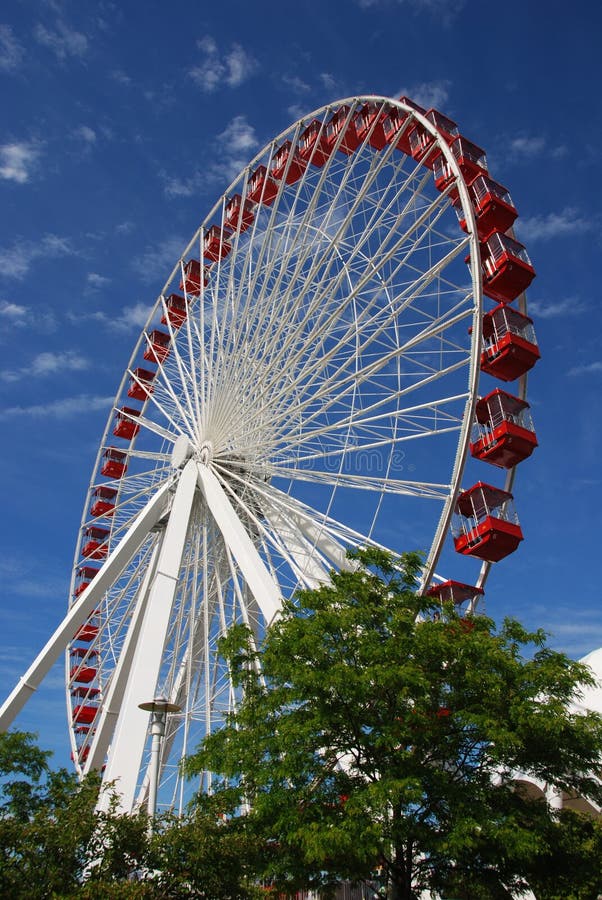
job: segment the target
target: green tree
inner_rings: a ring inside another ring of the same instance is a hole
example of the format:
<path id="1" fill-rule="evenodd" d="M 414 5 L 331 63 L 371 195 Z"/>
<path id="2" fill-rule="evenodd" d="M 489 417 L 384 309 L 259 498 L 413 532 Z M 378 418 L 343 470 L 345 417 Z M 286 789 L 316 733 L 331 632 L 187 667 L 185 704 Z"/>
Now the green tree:
<path id="1" fill-rule="evenodd" d="M 458 898 L 496 898 L 526 886 L 535 859 L 543 859 L 552 847 L 555 816 L 544 802 L 534 802 L 512 787 L 512 774 L 517 771 L 602 803 L 602 787 L 592 774 L 600 764 L 602 721 L 597 715 L 573 715 L 569 704 L 592 679 L 589 669 L 547 648 L 543 632 L 530 633 L 514 620 L 506 620 L 499 631 L 488 617 L 460 618 L 451 607 L 435 618 L 431 602 L 415 593 L 420 557 L 409 553 L 396 561 L 378 550 L 352 552 L 355 569 L 333 574 L 331 584 L 299 593 L 296 602 L 287 603 L 258 652 L 248 631 L 238 625 L 221 643 L 243 697 L 238 711 L 221 730 L 210 736 L 188 765 L 191 774 L 207 768 L 220 773 L 231 816 L 242 815 L 266 851 L 264 875 L 281 891 L 344 880 L 367 880 L 382 872 L 393 900 L 411 900 L 427 887 Z"/>

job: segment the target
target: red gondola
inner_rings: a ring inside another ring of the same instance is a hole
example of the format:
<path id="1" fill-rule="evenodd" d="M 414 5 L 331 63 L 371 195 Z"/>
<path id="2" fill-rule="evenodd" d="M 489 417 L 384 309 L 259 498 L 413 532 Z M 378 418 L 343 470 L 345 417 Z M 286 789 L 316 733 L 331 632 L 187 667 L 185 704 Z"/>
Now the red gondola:
<path id="1" fill-rule="evenodd" d="M 489 297 L 497 302 L 508 303 L 517 298 L 530 284 L 536 275 L 524 245 L 505 234 L 495 231 L 481 246 L 481 258 L 483 274 L 483 292 Z"/>
<path id="2" fill-rule="evenodd" d="M 416 123 L 412 129 L 409 136 L 410 152 L 413 158 L 432 169 L 436 160 L 440 154 L 440 150 L 435 144 L 435 138 L 421 123 Z M 445 139 L 448 144 L 452 143 L 455 138 L 459 136 L 458 127 L 456 123 L 432 107 L 424 114 L 428 121 L 434 125 L 439 135 Z"/>
<path id="3" fill-rule="evenodd" d="M 230 235 L 225 230 L 221 229 L 216 225 L 212 225 L 204 235 L 203 244 L 203 256 L 212 262 L 216 262 L 226 257 L 231 251 L 231 244 L 225 239 Z"/>
<path id="4" fill-rule="evenodd" d="M 300 157 L 298 151 L 291 152 L 292 145 L 290 140 L 286 140 L 278 149 L 274 155 L 271 170 L 271 174 L 275 179 L 280 180 L 285 176 L 285 183 L 291 185 L 300 179 L 307 166 L 307 162 Z"/>
<path id="5" fill-rule="evenodd" d="M 471 183 L 477 175 L 487 175 L 487 163 L 484 150 L 461 135 L 453 139 L 450 145 L 450 149 L 458 163 L 462 176 L 467 184 Z M 436 189 L 441 192 L 445 191 L 454 181 L 454 176 L 448 163 L 441 153 L 434 161 L 433 170 Z M 459 196 L 456 189 L 449 194 L 455 203 Z"/>
<path id="6" fill-rule="evenodd" d="M 532 424 L 529 403 L 497 388 L 479 400 L 476 407 L 476 421 L 470 448 L 473 457 L 505 469 L 511 468 L 530 456 L 537 445 L 537 440 Z"/>
<path id="7" fill-rule="evenodd" d="M 99 627 L 89 622 L 87 622 L 79 628 L 74 637 L 75 640 L 89 643 L 97 637 L 99 632 Z"/>
<path id="8" fill-rule="evenodd" d="M 241 194 L 236 194 L 226 204 L 224 217 L 226 225 L 233 231 L 239 230 L 241 233 L 247 230 L 254 221 L 253 203 L 249 200 L 245 200 L 243 206 Z"/>
<path id="9" fill-rule="evenodd" d="M 107 477 L 117 479 L 122 477 L 127 469 L 127 453 L 112 447 L 108 447 L 103 453 L 103 463 L 101 469 L 101 474 Z"/>
<path id="10" fill-rule="evenodd" d="M 113 430 L 113 435 L 130 441 L 140 431 L 140 426 L 135 420 L 140 414 L 140 410 L 125 406 L 116 413 L 116 423 Z"/>
<path id="11" fill-rule="evenodd" d="M 83 566 L 78 569 L 76 575 L 76 584 L 74 593 L 77 598 L 86 589 L 97 574 L 99 570 L 97 568 L 90 566 Z"/>
<path id="12" fill-rule="evenodd" d="M 187 304 L 185 298 L 172 292 L 165 300 L 165 311 L 162 316 L 161 323 L 166 324 L 169 322 L 174 329 L 180 328 L 187 316 Z"/>
<path id="13" fill-rule="evenodd" d="M 325 142 L 328 149 L 332 151 L 342 131 L 343 133 L 337 149 L 345 155 L 351 155 L 357 148 L 361 142 L 357 132 L 355 117 L 350 115 L 351 109 L 348 105 L 342 105 L 334 114 L 326 126 L 326 133 Z"/>
<path id="14" fill-rule="evenodd" d="M 268 177 L 267 169 L 264 165 L 260 165 L 253 173 L 249 179 L 247 196 L 253 202 L 268 205 L 272 204 L 278 192 L 278 185 L 272 178 Z"/>
<path id="15" fill-rule="evenodd" d="M 95 488 L 92 492 L 92 502 L 90 510 L 90 515 L 94 517 L 108 516 L 112 516 L 115 506 L 115 502 L 117 495 L 117 490 L 112 488 L 106 487 L 101 485 Z"/>
<path id="16" fill-rule="evenodd" d="M 330 149 L 327 142 L 326 129 L 318 119 L 314 119 L 301 134 L 299 141 L 299 156 L 303 161 L 308 162 L 317 167 L 322 167 L 327 160 L 330 154 Z"/>
<path id="17" fill-rule="evenodd" d="M 481 370 L 505 382 L 512 381 L 520 377 L 532 368 L 540 357 L 532 319 L 510 306 L 502 303 L 483 316 L 483 350 L 481 356 Z"/>
<path id="18" fill-rule="evenodd" d="M 92 526 L 88 526 L 84 532 L 84 541 L 81 552 L 84 557 L 97 560 L 106 558 L 108 551 L 107 539 L 110 533 L 108 529 Z"/>
<path id="19" fill-rule="evenodd" d="M 183 272 L 179 287 L 191 296 L 199 296 L 201 289 L 201 265 L 199 260 L 195 259 L 189 259 L 183 266 Z M 208 267 L 203 265 L 203 285 L 206 286 L 208 281 Z M 154 358 L 145 356 L 144 358 Z"/>
<path id="20" fill-rule="evenodd" d="M 508 492 L 485 483 L 479 482 L 459 496 L 456 505 L 456 520 L 454 524 L 454 539 L 455 549 L 459 553 L 492 562 L 499 561 L 514 551 L 524 538 L 513 507 L 513 496 Z"/>
<path id="21" fill-rule="evenodd" d="M 494 231 L 505 232 L 512 227 L 518 215 L 517 211 L 506 188 L 486 175 L 478 175 L 468 186 L 468 192 L 474 209 L 478 236 L 481 242 L 485 242 Z M 467 232 L 467 225 L 463 213 L 460 208 L 458 212 L 461 228 Z"/>
<path id="22" fill-rule="evenodd" d="M 84 684 L 88 684 L 96 678 L 97 670 L 95 667 L 83 665 L 75 666 L 70 670 L 70 681 L 77 682 Z"/>
<path id="23" fill-rule="evenodd" d="M 410 139 L 410 135 L 415 126 L 415 121 L 411 119 L 410 114 L 403 111 L 394 106 L 390 111 L 384 123 L 384 132 L 386 143 L 393 143 L 396 148 L 409 156 L 411 152 Z M 424 115 L 426 110 L 403 95 L 400 100 L 413 109 Z"/>
<path id="24" fill-rule="evenodd" d="M 97 697 L 100 693 L 100 689 L 96 688 L 89 687 L 84 685 L 76 686 L 71 688 L 71 696 L 79 698 L 84 698 L 93 699 Z"/>
<path id="25" fill-rule="evenodd" d="M 142 401 L 145 401 L 153 392 L 153 387 L 152 383 L 155 376 L 155 372 L 144 368 L 139 367 L 133 370 L 127 393 L 129 397 Z"/>
<path id="26" fill-rule="evenodd" d="M 387 142 L 384 130 L 384 125 L 387 118 L 389 110 L 379 103 L 372 103 L 368 102 L 356 113 L 355 122 L 355 128 L 360 143 L 367 139 L 369 144 L 374 148 L 378 150 L 383 149 Z"/>
<path id="27" fill-rule="evenodd" d="M 162 363 L 169 354 L 170 334 L 157 329 L 155 329 L 147 335 L 148 339 L 148 343 L 143 354 L 143 358 L 151 362 Z"/>
<path id="28" fill-rule="evenodd" d="M 87 705 L 78 705 L 74 707 L 72 714 L 73 723 L 92 724 L 98 710 L 97 706 L 85 704 Z"/>
<path id="29" fill-rule="evenodd" d="M 427 596 L 436 598 L 442 605 L 446 603 L 453 603 L 456 607 L 467 605 L 469 609 L 473 609 L 479 598 L 485 594 L 482 588 L 452 580 L 446 581 L 433 585 L 425 592 Z"/>

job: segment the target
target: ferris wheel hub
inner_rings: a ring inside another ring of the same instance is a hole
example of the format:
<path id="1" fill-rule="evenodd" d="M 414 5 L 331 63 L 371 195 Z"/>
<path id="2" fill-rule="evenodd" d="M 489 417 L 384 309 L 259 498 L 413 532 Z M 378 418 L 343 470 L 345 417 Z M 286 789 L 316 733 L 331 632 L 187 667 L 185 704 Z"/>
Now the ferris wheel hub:
<path id="1" fill-rule="evenodd" d="M 201 445 L 199 453 L 199 460 L 203 465 L 208 466 L 210 465 L 213 457 L 213 445 L 211 441 L 205 440 Z"/>

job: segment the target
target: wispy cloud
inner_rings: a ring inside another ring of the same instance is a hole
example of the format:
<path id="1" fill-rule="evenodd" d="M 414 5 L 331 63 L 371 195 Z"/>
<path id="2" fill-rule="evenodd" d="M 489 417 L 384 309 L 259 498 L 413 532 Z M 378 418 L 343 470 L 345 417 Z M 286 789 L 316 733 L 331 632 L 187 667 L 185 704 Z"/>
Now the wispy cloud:
<path id="1" fill-rule="evenodd" d="M 464 7 L 464 0 L 356 0 L 357 5 L 363 10 L 376 10 L 395 5 L 408 7 L 412 12 L 428 14 L 440 24 L 445 26 L 449 25 Z"/>
<path id="2" fill-rule="evenodd" d="M 542 136 L 517 136 L 511 140 L 510 145 L 511 155 L 515 157 L 532 158 L 540 155 L 544 150 L 546 146 L 546 139 Z"/>
<path id="3" fill-rule="evenodd" d="M 4 24 L 0 26 L 0 70 L 7 72 L 16 71 L 20 66 L 25 54 L 24 48 L 15 37 L 10 26 Z"/>
<path id="4" fill-rule="evenodd" d="M 148 246 L 144 252 L 132 259 L 132 267 L 142 280 L 148 283 L 160 280 L 162 285 L 167 279 L 180 258 L 187 242 L 178 236 L 170 236 L 161 242 Z"/>
<path id="5" fill-rule="evenodd" d="M 421 82 L 415 83 L 407 87 L 400 88 L 399 92 L 399 96 L 407 96 L 420 105 L 427 109 L 433 107 L 439 109 L 443 107 L 448 99 L 451 82 L 444 79 L 427 82 Z"/>
<path id="6" fill-rule="evenodd" d="M 89 367 L 89 363 L 85 358 L 73 351 L 68 351 L 61 353 L 43 352 L 34 357 L 28 366 L 15 370 L 6 370 L 0 371 L 0 380 L 11 383 L 27 378 L 35 377 L 44 378 L 66 372 L 81 371 Z"/>
<path id="7" fill-rule="evenodd" d="M 254 127 L 241 115 L 233 118 L 223 131 L 215 138 L 212 156 L 209 162 L 186 177 L 170 176 L 163 171 L 158 174 L 164 179 L 164 192 L 169 197 L 191 196 L 198 193 L 205 187 L 216 185 L 233 179 L 250 160 L 258 143 Z"/>
<path id="8" fill-rule="evenodd" d="M 539 240 L 545 241 L 561 236 L 580 234 L 591 230 L 595 225 L 594 220 L 582 214 L 576 209 L 572 207 L 567 207 L 559 212 L 553 212 L 546 215 L 521 218 L 517 227 L 517 234 L 521 240 L 532 242 Z"/>
<path id="9" fill-rule="evenodd" d="M 12 142 L 0 146 L 0 178 L 22 184 L 29 180 L 37 164 L 40 154 L 40 145 L 34 142 Z"/>
<path id="10" fill-rule="evenodd" d="M 109 408 L 113 401 L 113 397 L 105 397 L 83 394 L 75 397 L 68 397 L 49 403 L 45 403 L 27 406 L 16 406 L 0 409 L 0 419 L 5 420 L 17 417 L 57 419 L 61 420 L 88 413 Z"/>
<path id="11" fill-rule="evenodd" d="M 14 325 L 18 326 L 22 326 L 26 324 L 27 314 L 27 307 L 4 300 L 0 302 L 0 315 L 1 319 Z"/>
<path id="12" fill-rule="evenodd" d="M 560 318 L 564 318 L 585 313 L 590 307 L 583 301 L 573 297 L 569 297 L 557 302 L 552 302 L 535 300 L 529 299 L 528 310 L 529 314 L 539 319 Z"/>
<path id="13" fill-rule="evenodd" d="M 90 127 L 86 125 L 82 125 L 75 129 L 73 133 L 76 138 L 85 142 L 85 143 L 90 145 L 95 143 L 97 139 L 96 132 Z"/>
<path id="14" fill-rule="evenodd" d="M 88 312 L 67 313 L 67 320 L 72 324 L 81 326 L 88 322 L 94 322 L 110 331 L 122 333 L 141 330 L 145 325 L 151 312 L 152 304 L 138 303 L 123 308 L 118 316 L 111 316 L 100 310 Z"/>
<path id="15" fill-rule="evenodd" d="M 595 361 L 578 365 L 568 370 L 567 374 L 570 376 L 575 376 L 593 374 L 597 374 L 602 372 L 602 361 Z"/>
<path id="16" fill-rule="evenodd" d="M 69 239 L 53 234 L 46 234 L 37 242 L 26 240 L 19 238 L 10 247 L 0 248 L 0 275 L 10 278 L 21 279 L 26 276 L 33 262 L 38 259 L 49 259 L 75 255 L 76 252 Z"/>
<path id="17" fill-rule="evenodd" d="M 64 61 L 68 57 L 84 58 L 88 49 L 88 40 L 86 35 L 71 28 L 62 20 L 58 20 L 54 28 L 48 28 L 39 22 L 34 29 L 34 37 L 40 44 L 51 50 L 60 61 Z"/>
<path id="18" fill-rule="evenodd" d="M 0 322 L 2 326 L 0 330 L 0 341 L 11 340 L 11 329 L 29 328 L 37 333 L 50 333 L 56 331 L 57 325 L 55 313 L 48 309 L 43 311 L 5 300 L 0 302 Z"/>
<path id="19" fill-rule="evenodd" d="M 238 43 L 233 43 L 225 53 L 221 54 L 215 40 L 210 36 L 206 36 L 196 42 L 203 55 L 201 63 L 189 70 L 189 76 L 204 93 L 214 93 L 222 84 L 231 88 L 238 87 L 252 76 L 258 70 L 258 64 L 254 57 L 249 53 Z"/>
<path id="20" fill-rule="evenodd" d="M 102 289 L 111 283 L 111 278 L 94 272 L 90 272 L 87 276 L 86 280 L 87 286 L 90 290 L 100 290 Z"/>

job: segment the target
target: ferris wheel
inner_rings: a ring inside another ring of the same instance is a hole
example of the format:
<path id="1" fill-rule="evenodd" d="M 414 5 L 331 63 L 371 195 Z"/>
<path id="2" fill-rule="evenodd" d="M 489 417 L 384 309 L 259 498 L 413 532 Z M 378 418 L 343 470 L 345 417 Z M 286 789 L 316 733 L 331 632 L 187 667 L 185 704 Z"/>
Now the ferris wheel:
<path id="1" fill-rule="evenodd" d="M 489 565 L 517 547 L 520 528 L 509 511 L 512 471 L 536 443 L 524 397 L 524 375 L 539 355 L 522 300 L 511 308 L 535 274 L 524 249 L 511 235 L 516 212 L 506 190 L 490 178 L 483 151 L 460 135 L 454 122 L 409 100 L 362 95 L 324 106 L 274 138 L 245 168 L 211 210 L 177 262 L 149 316 L 125 369 L 94 465 L 76 547 L 68 615 L 0 712 L 0 726 L 5 726 L 57 656 L 64 649 L 72 755 L 79 773 L 102 768 L 106 781 L 116 781 L 124 811 L 144 802 L 149 784 L 148 700 L 162 696 L 172 709 L 162 747 L 162 803 L 181 808 L 185 795 L 178 764 L 233 708 L 237 698 L 218 648 L 218 639 L 237 621 L 249 625 L 258 641 L 286 598 L 325 581 L 331 570 L 348 566 L 347 547 L 372 544 L 396 551 L 426 547 L 424 585 L 475 607 Z M 435 569 L 454 520 L 457 552 L 483 564 L 474 587 L 435 576 Z M 503 488 L 480 482 L 462 492 L 461 480 L 469 452 L 505 471 Z M 498 388 L 478 399 L 480 371 L 503 381 L 521 379 L 517 397 Z M 483 292 L 498 304 L 486 313 Z"/>

